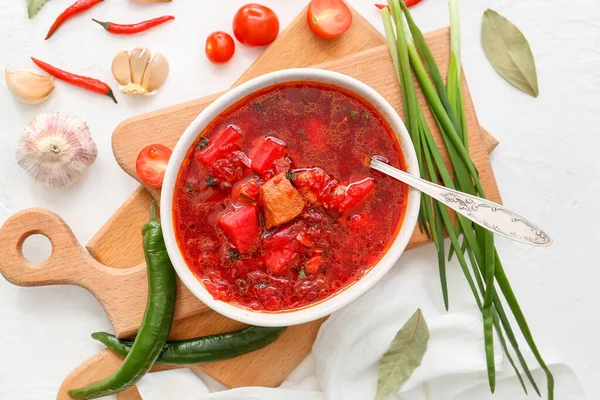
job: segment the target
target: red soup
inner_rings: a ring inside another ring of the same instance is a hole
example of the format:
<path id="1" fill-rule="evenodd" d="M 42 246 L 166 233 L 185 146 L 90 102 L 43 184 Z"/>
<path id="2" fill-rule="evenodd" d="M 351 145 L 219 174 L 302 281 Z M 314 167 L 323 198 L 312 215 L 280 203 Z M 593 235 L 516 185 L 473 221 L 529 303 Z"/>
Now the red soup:
<path id="1" fill-rule="evenodd" d="M 295 309 L 321 301 L 360 279 L 381 259 L 397 235 L 405 213 L 407 198 L 407 185 L 370 170 L 365 164 L 366 157 L 375 154 L 383 156 L 394 166 L 405 169 L 405 162 L 395 135 L 377 110 L 352 93 L 333 86 L 311 82 L 294 82 L 270 87 L 243 99 L 222 113 L 200 135 L 185 157 L 175 186 L 173 217 L 178 245 L 189 267 L 215 299 L 259 311 L 277 311 Z"/>

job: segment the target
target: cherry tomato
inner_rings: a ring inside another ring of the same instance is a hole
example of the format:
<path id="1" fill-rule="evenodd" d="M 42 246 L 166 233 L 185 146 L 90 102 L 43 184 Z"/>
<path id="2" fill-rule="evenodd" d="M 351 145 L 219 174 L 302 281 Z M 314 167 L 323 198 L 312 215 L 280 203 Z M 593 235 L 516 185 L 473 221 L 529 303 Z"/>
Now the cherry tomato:
<path id="1" fill-rule="evenodd" d="M 162 187 L 164 176 L 172 151 L 164 145 L 155 144 L 146 147 L 139 153 L 136 162 L 136 173 L 140 179 L 146 186 L 157 189 Z"/>
<path id="2" fill-rule="evenodd" d="M 267 7 L 259 4 L 252 3 L 244 6 L 238 10 L 234 17 L 233 24 L 233 32 L 238 41 L 245 45 L 252 46 L 264 46 L 273 42 L 276 38 L 279 32 L 279 21 L 277 16 L 274 11 Z"/>
<path id="3" fill-rule="evenodd" d="M 312 0 L 308 6 L 307 20 L 310 28 L 314 34 L 324 39 L 331 39 L 339 37 L 348 30 L 352 22 L 352 14 L 348 6 L 341 0 Z"/>
<path id="4" fill-rule="evenodd" d="M 207 37 L 205 51 L 207 58 L 214 63 L 226 63 L 233 57 L 235 50 L 235 43 L 232 37 L 228 33 L 220 31 L 212 33 Z"/>

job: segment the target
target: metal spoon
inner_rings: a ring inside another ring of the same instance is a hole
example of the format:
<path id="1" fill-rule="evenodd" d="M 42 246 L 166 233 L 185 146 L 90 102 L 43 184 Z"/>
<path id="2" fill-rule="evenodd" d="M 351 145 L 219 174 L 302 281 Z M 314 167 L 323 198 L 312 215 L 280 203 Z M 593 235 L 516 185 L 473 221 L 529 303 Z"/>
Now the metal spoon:
<path id="1" fill-rule="evenodd" d="M 375 158 L 371 158 L 370 167 L 409 185 L 418 190 L 441 202 L 458 213 L 484 228 L 497 234 L 519 242 L 531 245 L 546 247 L 552 245 L 552 239 L 542 230 L 538 226 L 521 216 L 501 205 L 488 200 L 444 187 L 419 178 L 393 167 Z"/>

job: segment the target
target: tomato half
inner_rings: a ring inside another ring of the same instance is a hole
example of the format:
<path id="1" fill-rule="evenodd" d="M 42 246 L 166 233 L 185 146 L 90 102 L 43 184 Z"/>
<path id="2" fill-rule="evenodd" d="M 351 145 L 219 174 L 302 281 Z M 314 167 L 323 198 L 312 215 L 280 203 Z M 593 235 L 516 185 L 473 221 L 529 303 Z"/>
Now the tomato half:
<path id="1" fill-rule="evenodd" d="M 207 37 L 205 51 L 207 58 L 214 63 L 226 63 L 233 57 L 235 50 L 235 43 L 232 37 L 228 33 L 220 31 L 212 33 Z"/>
<path id="2" fill-rule="evenodd" d="M 233 32 L 238 41 L 245 45 L 252 46 L 264 46 L 273 42 L 276 38 L 279 32 L 279 21 L 277 16 L 274 11 L 267 7 L 259 4 L 252 3 L 244 6 L 238 10 L 234 17 L 233 24 Z"/>
<path id="3" fill-rule="evenodd" d="M 307 16 L 308 25 L 314 34 L 324 39 L 331 39 L 339 37 L 348 30 L 352 22 L 352 14 L 348 6 L 341 0 L 312 0 L 309 5 Z"/>
<path id="4" fill-rule="evenodd" d="M 157 144 L 153 144 L 143 149 L 138 155 L 136 162 L 136 172 L 141 181 L 147 186 L 156 189 L 161 188 L 169 159 L 172 153 L 170 149 L 163 145 Z"/>

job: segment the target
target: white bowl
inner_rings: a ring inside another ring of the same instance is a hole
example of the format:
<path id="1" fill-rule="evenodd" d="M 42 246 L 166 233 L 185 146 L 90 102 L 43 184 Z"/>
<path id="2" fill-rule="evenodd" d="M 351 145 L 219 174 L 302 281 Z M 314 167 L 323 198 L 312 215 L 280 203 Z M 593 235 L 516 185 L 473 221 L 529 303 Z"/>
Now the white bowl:
<path id="1" fill-rule="evenodd" d="M 255 311 L 230 304 L 219 300 L 215 300 L 189 268 L 182 256 L 175 237 L 172 214 L 172 204 L 174 188 L 180 167 L 188 151 L 198 136 L 211 121 L 236 102 L 261 89 L 280 83 L 294 81 L 313 81 L 334 85 L 348 90 L 361 97 L 380 111 L 398 137 L 409 173 L 419 176 L 417 160 L 412 142 L 405 126 L 393 107 L 376 91 L 360 81 L 342 74 L 325 70 L 304 68 L 306 69 L 289 69 L 266 74 L 251 80 L 231 90 L 215 101 L 199 114 L 182 135 L 174 149 L 166 171 L 161 194 L 161 215 L 164 237 L 169 255 L 179 277 L 189 290 L 205 304 L 222 315 L 237 321 L 257 326 L 289 326 L 313 321 L 328 315 L 348 304 L 363 294 L 387 273 L 401 256 L 415 228 L 420 204 L 420 192 L 409 187 L 407 207 L 403 222 L 398 234 L 391 246 L 379 262 L 359 280 L 322 301 L 296 310 L 276 312 L 267 312 Z M 396 81 L 389 84 L 396 85 Z"/>

